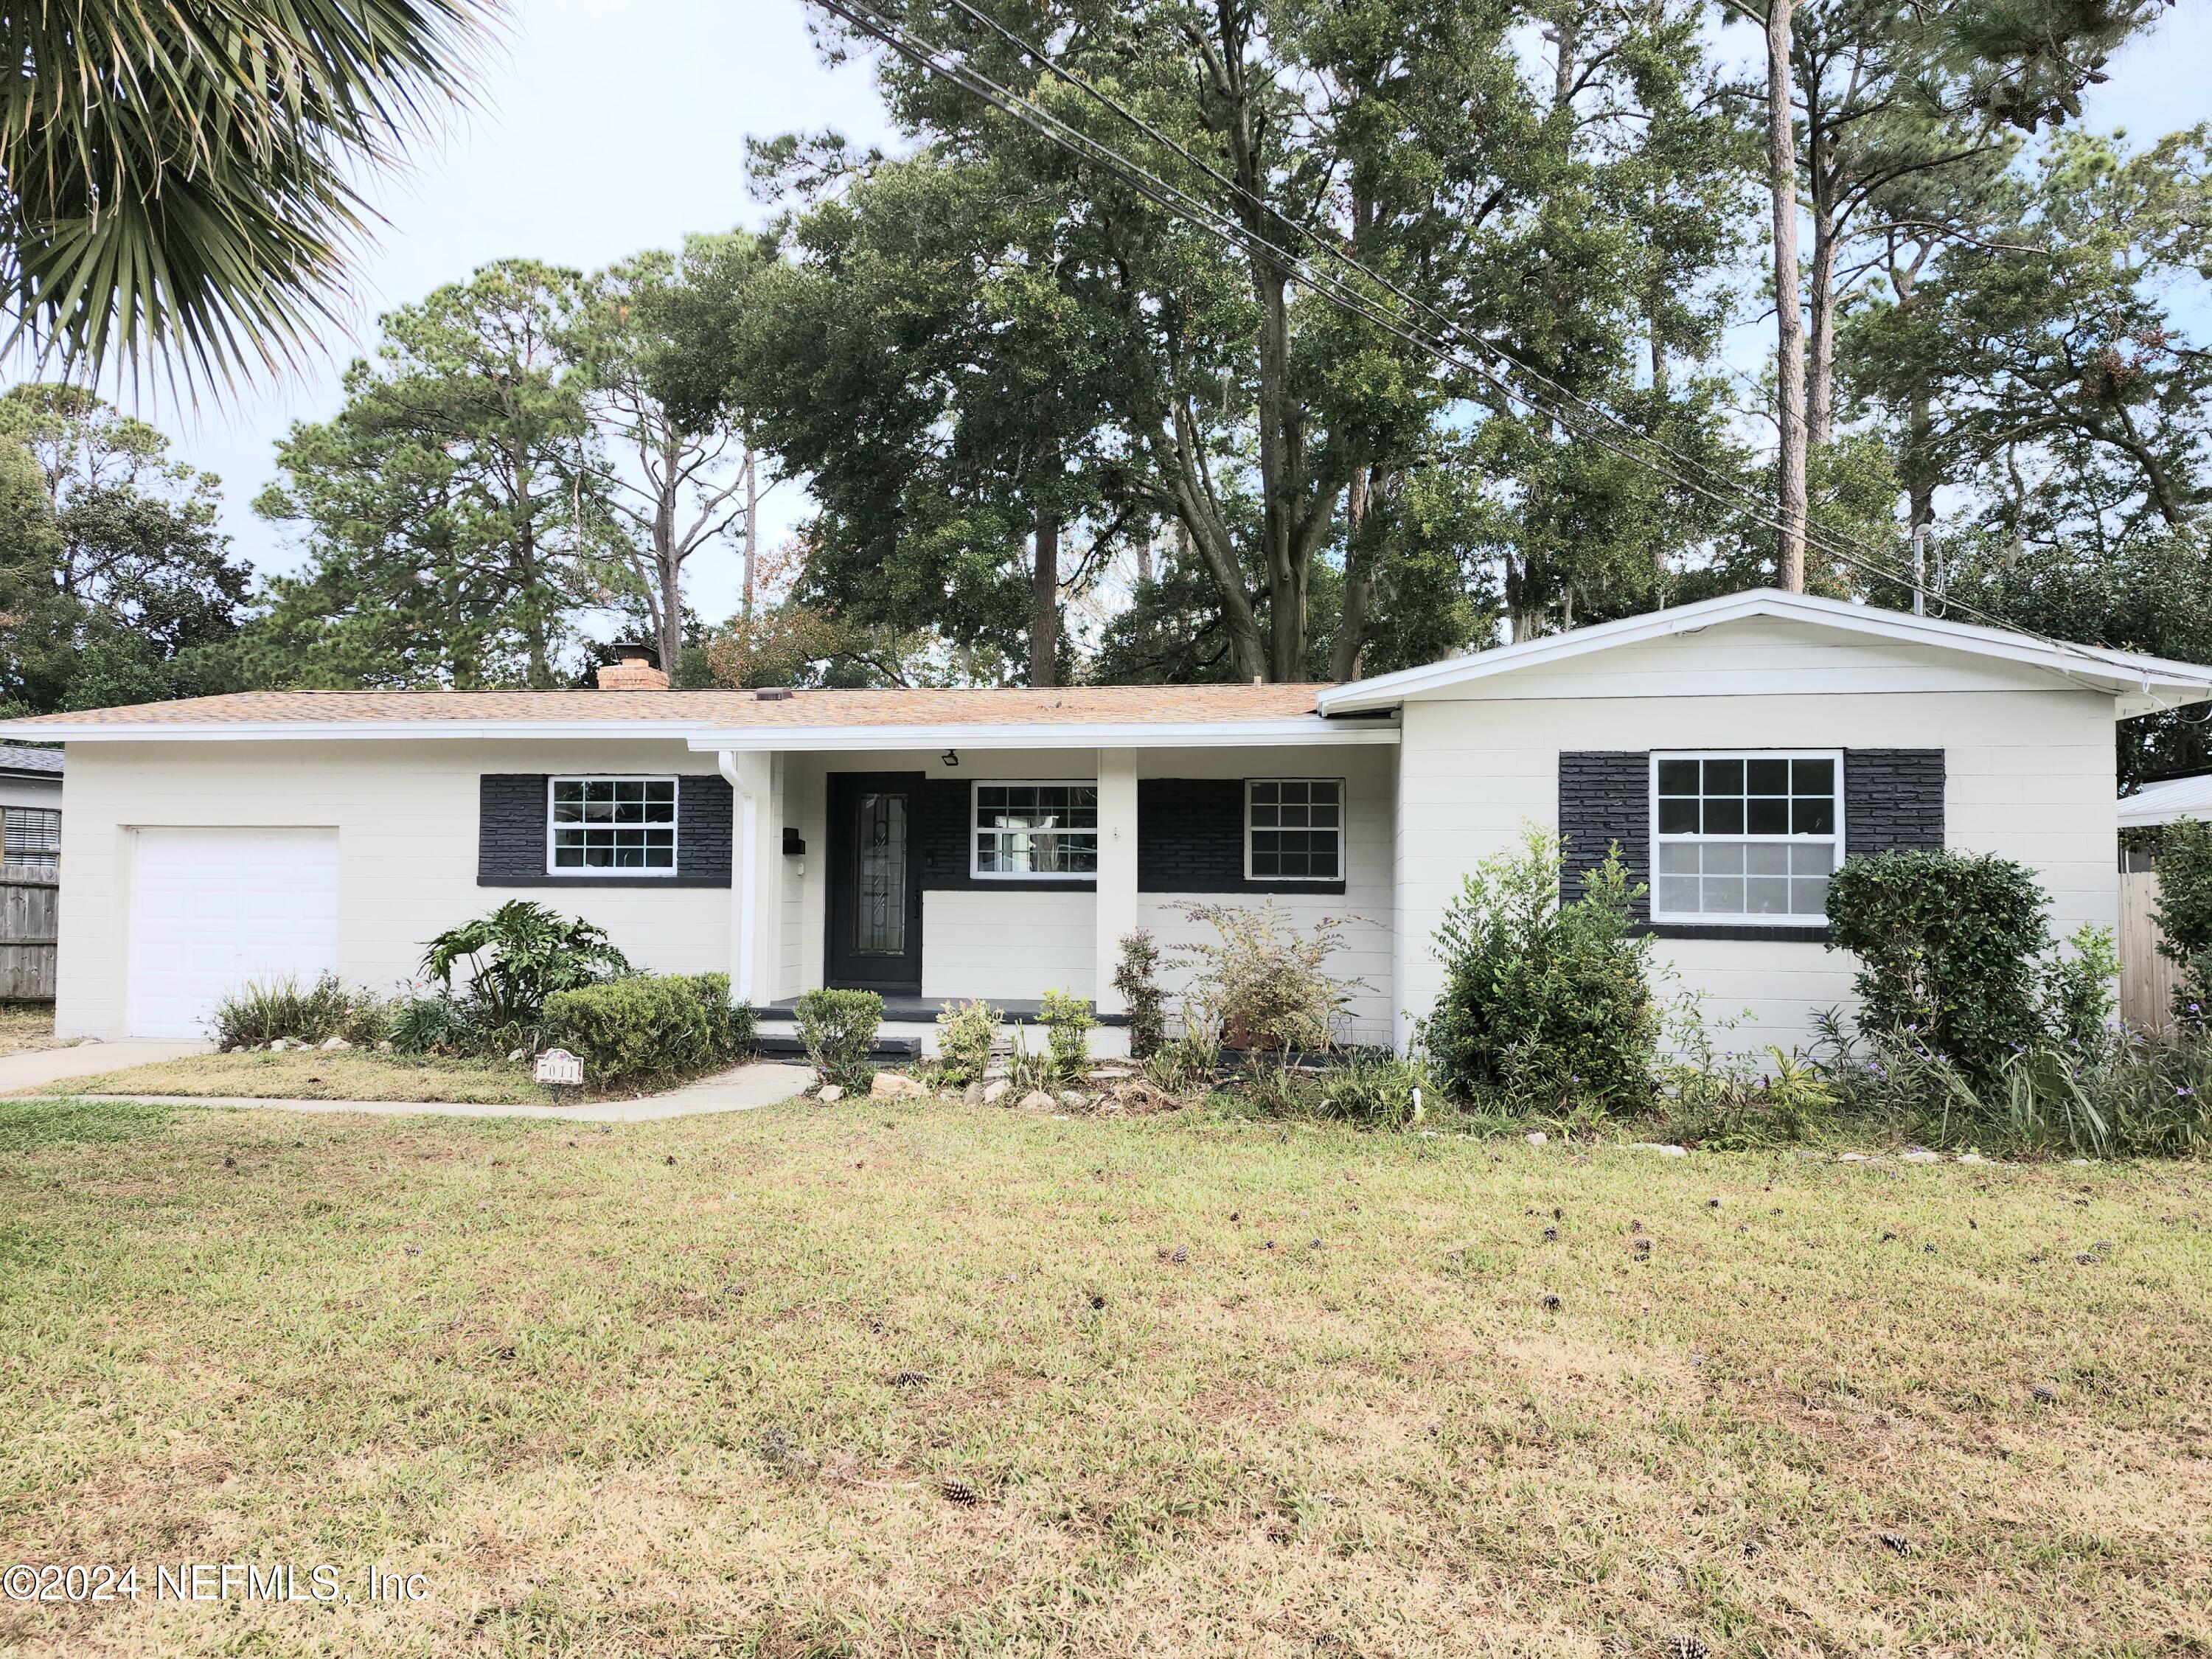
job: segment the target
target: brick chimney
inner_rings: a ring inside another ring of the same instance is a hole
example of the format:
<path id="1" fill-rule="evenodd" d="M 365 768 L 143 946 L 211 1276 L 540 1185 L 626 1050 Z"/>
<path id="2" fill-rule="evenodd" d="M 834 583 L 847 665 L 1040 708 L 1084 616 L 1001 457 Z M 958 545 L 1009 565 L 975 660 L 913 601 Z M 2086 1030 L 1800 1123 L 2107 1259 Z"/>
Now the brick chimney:
<path id="1" fill-rule="evenodd" d="M 597 672 L 598 689 L 614 690 L 670 689 L 669 676 L 655 665 L 653 647 L 636 641 L 619 641 L 613 647 L 617 661 L 599 667 Z"/>

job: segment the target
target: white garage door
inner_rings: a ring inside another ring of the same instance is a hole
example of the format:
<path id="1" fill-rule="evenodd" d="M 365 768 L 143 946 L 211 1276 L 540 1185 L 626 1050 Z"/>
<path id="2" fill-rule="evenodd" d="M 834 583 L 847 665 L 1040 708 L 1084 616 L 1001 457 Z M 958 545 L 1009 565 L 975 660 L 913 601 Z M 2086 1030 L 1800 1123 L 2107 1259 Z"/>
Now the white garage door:
<path id="1" fill-rule="evenodd" d="M 188 1040 L 207 1036 L 209 1018 L 222 996 L 246 981 L 295 977 L 304 985 L 336 969 L 337 956 L 337 836 L 336 830 L 145 829 L 134 832 L 126 1024 L 130 1036 Z"/>

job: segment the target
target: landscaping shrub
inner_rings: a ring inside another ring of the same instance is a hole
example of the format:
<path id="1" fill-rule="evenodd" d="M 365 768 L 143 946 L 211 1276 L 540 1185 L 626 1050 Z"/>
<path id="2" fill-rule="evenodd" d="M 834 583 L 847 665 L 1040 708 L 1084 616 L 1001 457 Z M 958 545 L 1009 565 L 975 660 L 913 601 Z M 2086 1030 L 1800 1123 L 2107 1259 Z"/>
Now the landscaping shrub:
<path id="1" fill-rule="evenodd" d="M 2121 965 L 2112 929 L 2086 925 L 2069 937 L 2067 951 L 2052 958 L 2044 968 L 2044 1011 L 2053 1040 L 2086 1059 L 2099 1057 L 2113 1039 L 2118 979 Z"/>
<path id="2" fill-rule="evenodd" d="M 449 995 L 455 969 L 465 962 L 469 964 L 465 999 L 481 1006 L 471 1018 L 491 1030 L 535 1025 L 548 997 L 629 972 L 629 963 L 599 927 L 531 902 L 516 900 L 430 940 L 421 967 Z"/>
<path id="3" fill-rule="evenodd" d="M 836 1085 L 850 1091 L 867 1089 L 874 1073 L 869 1060 L 883 1013 L 883 999 L 875 993 L 854 990 L 817 989 L 803 994 L 797 999 L 793 1015 L 810 1060 L 823 1083 Z"/>
<path id="4" fill-rule="evenodd" d="M 737 1004 L 731 1000 L 729 975 L 720 972 L 689 975 L 709 1024 L 708 1065 L 732 1066 L 750 1057 L 755 1048 L 756 1014 L 750 1006 Z"/>
<path id="5" fill-rule="evenodd" d="M 1819 1067 L 1805 1057 L 1768 1045 L 1764 1061 L 1742 1054 L 1715 1054 L 1709 1046 L 1675 1053 L 1662 1073 L 1672 1105 L 1665 1138 L 1712 1150 L 1747 1151 L 1799 1142 L 1834 1122 L 1837 1093 Z"/>
<path id="6" fill-rule="evenodd" d="M 1226 1046 L 1280 1054 L 1324 1052 L 1330 1046 L 1334 1020 L 1363 982 L 1336 978 L 1326 972 L 1325 963 L 1343 946 L 1340 921 L 1323 920 L 1310 935 L 1301 935 L 1271 901 L 1261 906 L 1214 905 L 1193 907 L 1185 913 L 1190 921 L 1211 923 L 1219 942 L 1189 945 L 1198 974 L 1194 995 L 1218 1024 Z"/>
<path id="7" fill-rule="evenodd" d="M 1583 877 L 1583 894 L 1571 903 L 1559 902 L 1564 845 L 1556 835 L 1528 826 L 1521 849 L 1485 859 L 1466 879 L 1436 937 L 1445 984 L 1431 1014 L 1420 1023 L 1420 1038 L 1444 1087 L 1461 1098 L 1518 1109 L 1580 1107 L 1615 1111 L 1644 1107 L 1651 1098 L 1660 1018 L 1647 972 L 1650 940 L 1633 932 L 1633 900 L 1644 890 L 1630 885 L 1617 848 Z"/>
<path id="8" fill-rule="evenodd" d="M 1853 988 L 1863 1001 L 1858 1020 L 1862 1033 L 1881 1045 L 1923 1048 L 1957 1067 L 1970 1085 L 1994 1083 L 2007 1059 L 2032 1047 L 2041 1034 L 2039 957 L 2050 944 L 2045 917 L 2046 897 L 2030 870 L 2009 860 L 1943 849 L 1911 849 L 1850 858 L 1830 879 L 1826 907 L 1832 949 L 1846 949 L 1860 958 Z"/>
<path id="9" fill-rule="evenodd" d="M 398 1003 L 392 1012 L 389 1037 L 396 1052 L 410 1055 L 436 1054 L 474 1056 L 507 1053 L 512 1045 L 499 1048 L 500 1037 L 471 1018 L 471 1007 L 450 996 L 428 995 L 412 998 Z"/>
<path id="10" fill-rule="evenodd" d="M 599 1086 L 623 1086 L 670 1080 L 729 1062 L 738 1056 L 732 1040 L 726 975 L 630 975 L 553 994 L 544 1003 L 542 1032 L 546 1045 L 567 1049 L 582 1060 L 587 1078 Z"/>
<path id="11" fill-rule="evenodd" d="M 957 1087 L 981 1079 L 986 1073 L 1000 1027 L 1000 1015 L 987 1001 L 976 1000 L 957 1006 L 945 1004 L 937 1018 L 939 1053 L 939 1075 L 943 1082 Z"/>
<path id="12" fill-rule="evenodd" d="M 1354 1054 L 1326 1075 L 1322 1082 L 1318 1106 L 1321 1114 L 1366 1127 L 1394 1131 L 1405 1129 L 1424 1118 L 1427 1097 L 1435 1089 L 1425 1060 L 1418 1055 L 1402 1059 L 1384 1052 Z"/>
<path id="13" fill-rule="evenodd" d="M 1165 1039 L 1164 998 L 1157 978 L 1161 957 L 1151 932 L 1139 928 L 1122 937 L 1119 942 L 1119 957 L 1113 984 L 1126 1005 L 1132 1058 L 1142 1060 L 1156 1052 Z"/>
<path id="14" fill-rule="evenodd" d="M 1141 1064 L 1146 1079 L 1164 1092 L 1178 1097 L 1211 1091 L 1218 1073 L 1221 1054 L 1218 1024 L 1206 1012 L 1201 1005 L 1188 1000 L 1184 1004 L 1182 1033 L 1162 1042 Z"/>
<path id="15" fill-rule="evenodd" d="M 388 1004 L 368 991 L 347 988 L 334 975 L 325 974 L 304 991 L 295 978 L 246 982 L 218 1002 L 212 1019 L 214 1041 L 220 1048 L 258 1047 L 276 1039 L 319 1044 L 336 1036 L 356 1046 L 373 1046 L 387 1036 L 393 1013 Z"/>
<path id="16" fill-rule="evenodd" d="M 2099 1157 L 2202 1155 L 2212 1143 L 2212 1035 L 2200 1026 L 2183 1026 L 2168 1032 L 2117 1031 L 2087 1054 L 2044 1037 L 2003 1059 L 1987 1079 L 1970 1080 L 1959 1066 L 1912 1041 L 1869 1044 L 1865 1054 L 1853 1049 L 1838 1016 L 1832 1010 L 1822 1017 L 1821 1075 L 1838 1097 L 1840 1115 L 1863 1132 L 1948 1148 L 1971 1148 L 2011 1156 L 2041 1154 Z"/>
<path id="17" fill-rule="evenodd" d="M 1091 1068 L 1087 1034 L 1097 1025 L 1088 1001 L 1064 991 L 1048 988 L 1042 998 L 1037 1023 L 1045 1027 L 1048 1042 L 1047 1056 L 1050 1073 L 1056 1080 L 1075 1083 L 1086 1080 Z"/>
<path id="18" fill-rule="evenodd" d="M 2157 855 L 2158 896 L 2154 911 L 2162 933 L 2158 950 L 2179 967 L 2172 997 L 2172 1011 L 2178 1021 L 2194 1026 L 2203 1026 L 2212 1016 L 2212 824 L 2185 817 L 2164 827 Z"/>

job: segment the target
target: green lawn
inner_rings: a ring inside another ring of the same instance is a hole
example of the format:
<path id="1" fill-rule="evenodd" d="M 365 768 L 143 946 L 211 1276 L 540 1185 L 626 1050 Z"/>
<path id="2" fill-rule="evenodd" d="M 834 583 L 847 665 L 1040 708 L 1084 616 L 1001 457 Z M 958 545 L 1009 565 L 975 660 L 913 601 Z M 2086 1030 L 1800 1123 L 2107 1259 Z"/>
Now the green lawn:
<path id="1" fill-rule="evenodd" d="M 1887 1166 L 1415 1138 L 1177 1116 L 1112 1122 L 924 1103 L 789 1106 L 654 1125 L 354 1119 L 15 1101 L 0 1104 L 0 1528 L 12 1561 L 291 1562 L 425 1574 L 419 1603 L 0 1607 L 0 1645 L 36 1654 L 807 1655 L 896 1653 L 1660 1655 L 1680 1635 L 1723 1655 L 2187 1654 L 2212 1650 L 2212 1261 L 2202 1166 Z"/>

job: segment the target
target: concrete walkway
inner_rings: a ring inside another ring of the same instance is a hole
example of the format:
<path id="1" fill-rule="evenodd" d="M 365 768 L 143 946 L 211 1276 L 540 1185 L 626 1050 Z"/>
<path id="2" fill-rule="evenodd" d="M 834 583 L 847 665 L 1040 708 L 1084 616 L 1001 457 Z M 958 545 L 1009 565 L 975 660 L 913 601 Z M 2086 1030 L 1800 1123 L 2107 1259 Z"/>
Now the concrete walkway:
<path id="1" fill-rule="evenodd" d="M 659 1094 L 633 1099 L 580 1103 L 573 1106 L 501 1103 L 322 1100 L 220 1096 L 138 1095 L 82 1095 L 84 1099 L 119 1100 L 175 1106 L 289 1110 L 307 1113 L 550 1119 L 584 1122 L 639 1122 L 750 1109 L 793 1098 L 811 1085 L 815 1075 L 808 1066 L 758 1061 Z M 101 1045 L 111 1051 L 127 1045 Z M 148 1054 L 146 1060 L 175 1057 Z"/>
<path id="2" fill-rule="evenodd" d="M 78 1077 L 100 1074 L 143 1064 L 170 1060 L 213 1051 L 210 1042 L 131 1039 L 112 1042 L 87 1042 L 71 1046 L 22 1052 L 0 1056 L 0 1094 Z"/>

